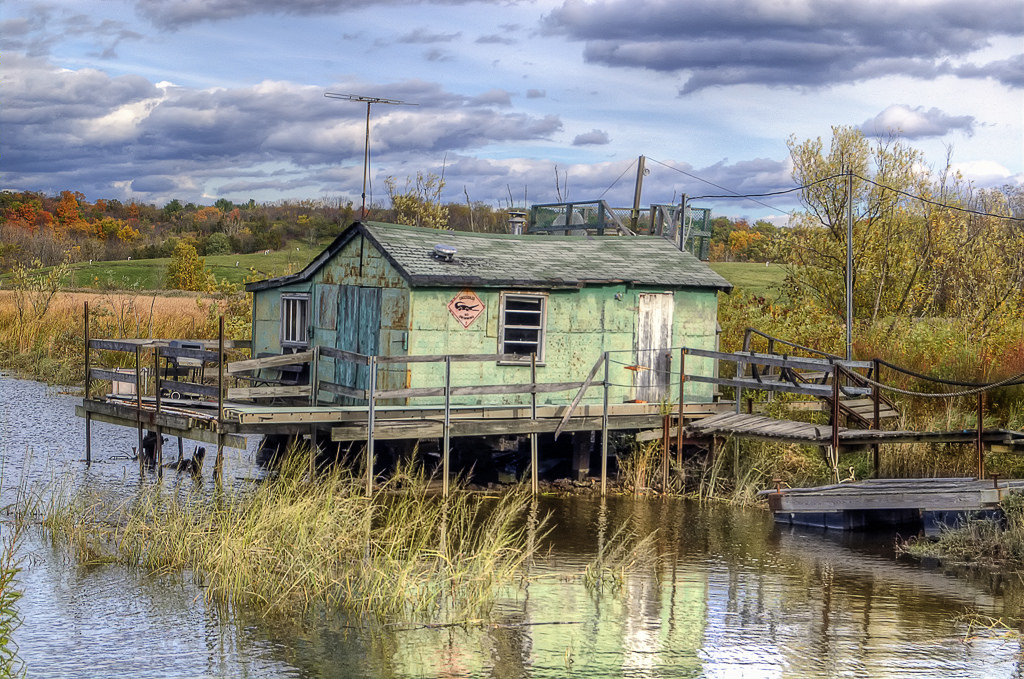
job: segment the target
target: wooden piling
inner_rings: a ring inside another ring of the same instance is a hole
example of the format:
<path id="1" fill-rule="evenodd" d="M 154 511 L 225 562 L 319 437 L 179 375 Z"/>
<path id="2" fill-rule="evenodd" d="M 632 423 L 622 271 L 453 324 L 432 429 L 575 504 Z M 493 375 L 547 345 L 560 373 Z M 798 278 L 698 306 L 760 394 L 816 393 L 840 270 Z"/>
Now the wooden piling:
<path id="1" fill-rule="evenodd" d="M 451 391 L 451 355 L 445 357 L 444 415 L 443 432 L 442 455 L 442 483 L 443 497 L 447 498 L 449 494 L 450 457 Z"/>
<path id="2" fill-rule="evenodd" d="M 604 497 L 607 492 L 607 473 L 609 433 L 609 390 L 610 386 L 609 379 L 609 352 L 605 351 L 603 356 L 604 364 L 603 397 L 602 422 L 601 429 L 601 496 Z"/>
<path id="3" fill-rule="evenodd" d="M 84 335 L 85 341 L 84 354 L 85 374 L 84 397 L 87 402 L 90 398 L 90 372 L 91 368 L 90 363 L 90 336 L 89 313 L 89 305 L 87 301 L 84 304 Z M 85 459 L 87 465 L 91 465 L 91 413 L 86 412 L 85 419 L 85 436 L 86 440 Z"/>
<path id="4" fill-rule="evenodd" d="M 676 441 L 676 455 L 677 466 L 682 470 L 682 456 L 684 423 L 685 387 L 686 378 L 685 371 L 685 363 L 686 349 L 681 347 L 679 368 L 680 374 L 680 381 Z"/>
<path id="5" fill-rule="evenodd" d="M 163 442 L 162 429 L 159 424 L 161 411 L 161 399 L 159 375 L 159 370 L 160 350 L 159 346 L 154 346 L 154 359 L 153 363 L 154 371 L 155 399 L 155 403 L 156 423 L 155 427 L 156 437 L 156 466 L 158 478 L 162 478 L 163 472 L 162 444 Z M 138 390 L 141 385 L 137 385 Z"/>
<path id="6" fill-rule="evenodd" d="M 366 453 L 366 497 L 372 496 L 374 484 L 373 480 L 374 472 L 374 431 L 376 388 L 376 376 L 377 360 L 376 356 L 369 356 L 368 361 L 369 372 L 368 377 L 368 406 L 367 415 L 368 419 Z"/>
<path id="7" fill-rule="evenodd" d="M 531 485 L 532 493 L 536 496 L 539 492 L 539 463 L 538 436 L 535 431 L 530 433 L 531 463 Z M 531 355 L 531 423 L 536 423 L 537 415 L 537 400 L 536 385 L 537 381 L 536 368 L 536 354 L 534 351 Z"/>
<path id="8" fill-rule="evenodd" d="M 979 392 L 977 399 L 977 431 L 976 444 L 977 466 L 977 478 L 981 480 L 985 476 L 983 431 L 984 423 L 984 392 Z"/>
<path id="9" fill-rule="evenodd" d="M 219 319 L 218 344 L 218 408 L 217 431 L 217 450 L 214 473 L 217 484 L 222 483 L 224 436 L 223 438 L 224 420 L 224 397 L 225 393 L 224 376 L 224 361 L 225 357 L 224 334 L 225 324 L 223 314 Z"/>
<path id="10" fill-rule="evenodd" d="M 880 374 L 881 366 L 879 359 L 875 358 L 872 362 L 872 376 L 875 383 L 872 386 L 873 416 L 872 429 L 877 430 L 881 430 L 880 405 L 881 394 L 878 384 L 882 383 Z M 872 457 L 873 477 L 878 478 L 880 474 L 880 447 L 877 442 L 872 445 Z"/>
<path id="11" fill-rule="evenodd" d="M 138 457 L 140 468 L 140 473 L 144 473 L 144 466 L 145 464 L 143 446 L 143 427 L 141 415 L 142 413 L 142 405 L 140 369 L 140 345 L 134 346 L 135 356 L 135 374 L 136 382 L 135 386 L 136 396 L 136 412 L 138 443 Z"/>

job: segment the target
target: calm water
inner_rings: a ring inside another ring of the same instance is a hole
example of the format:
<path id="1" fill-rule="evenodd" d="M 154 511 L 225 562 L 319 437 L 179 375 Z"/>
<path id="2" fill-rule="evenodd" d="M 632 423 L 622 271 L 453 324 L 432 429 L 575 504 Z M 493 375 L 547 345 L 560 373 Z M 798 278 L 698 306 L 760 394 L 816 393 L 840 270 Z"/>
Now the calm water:
<path id="1" fill-rule="evenodd" d="M 896 561 L 891 554 L 892 537 L 827 535 L 776 528 L 764 512 L 699 507 L 680 501 L 574 498 L 540 500 L 536 511 L 551 514 L 555 527 L 523 593 L 499 605 L 495 624 L 484 628 L 430 628 L 400 624 L 371 634 L 361 621 L 341 616 L 284 624 L 239 611 L 228 613 L 208 605 L 188 574 L 156 577 L 112 566 L 76 567 L 59 549 L 32 535 L 23 544 L 20 610 L 25 622 L 15 635 L 30 677 L 626 677 L 1024 677 L 1019 643 L 993 635 L 965 642 L 966 627 L 954 618 L 967 610 L 1007 620 L 1018 616 L 1024 591 L 1019 580 L 964 578 Z M 122 458 L 134 443 L 134 431 L 95 424 L 93 467 L 83 466 L 84 424 L 72 414 L 77 399 L 33 382 L 0 377 L 0 449 L 4 464 L 3 502 L 12 501 L 22 476 L 32 483 L 48 482 L 65 472 L 69 481 L 129 491 L 141 482 L 136 464 Z M 629 574 L 621 590 L 594 595 L 585 588 L 578 575 L 615 528 L 624 523 L 659 530 L 658 558 Z M 226 478 L 244 478 L 258 473 L 251 450 L 230 452 Z"/>

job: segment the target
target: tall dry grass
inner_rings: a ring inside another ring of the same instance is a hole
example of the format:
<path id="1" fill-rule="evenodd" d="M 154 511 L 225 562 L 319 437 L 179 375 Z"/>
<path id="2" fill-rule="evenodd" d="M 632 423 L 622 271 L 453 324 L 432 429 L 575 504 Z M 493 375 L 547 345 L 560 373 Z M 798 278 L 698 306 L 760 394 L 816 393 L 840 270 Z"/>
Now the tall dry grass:
<path id="1" fill-rule="evenodd" d="M 47 507 L 44 528 L 67 545 L 70 553 L 82 563 L 112 562 L 160 573 L 192 570 L 204 583 L 207 597 L 230 605 L 243 604 L 264 612 L 291 613 L 319 607 L 347 609 L 388 618 L 411 617 L 453 622 L 484 614 L 500 593 L 517 582 L 531 553 L 523 518 L 530 499 L 522 488 L 495 498 L 456 490 L 447 500 L 429 492 L 429 482 L 420 471 L 404 474 L 402 491 L 386 484 L 367 499 L 358 476 L 339 466 L 309 481 L 301 456 L 290 456 L 297 462 L 286 465 L 275 477 L 257 486 L 210 496 L 201 490 L 180 494 L 158 485 L 146 488 L 128 500 L 113 504 L 107 498 L 80 493 Z"/>
<path id="2" fill-rule="evenodd" d="M 83 380 L 84 342 L 84 303 L 89 302 L 91 337 L 104 339 L 149 338 L 214 339 L 218 332 L 218 317 L 223 314 L 232 321 L 228 322 L 229 337 L 246 337 L 249 329 L 249 305 L 243 298 L 231 297 L 147 295 L 136 291 L 116 290 L 100 293 L 60 292 L 53 298 L 44 314 L 18 326 L 19 316 L 14 293 L 0 289 L 0 368 L 12 370 L 29 377 L 59 384 L 77 384 Z"/>

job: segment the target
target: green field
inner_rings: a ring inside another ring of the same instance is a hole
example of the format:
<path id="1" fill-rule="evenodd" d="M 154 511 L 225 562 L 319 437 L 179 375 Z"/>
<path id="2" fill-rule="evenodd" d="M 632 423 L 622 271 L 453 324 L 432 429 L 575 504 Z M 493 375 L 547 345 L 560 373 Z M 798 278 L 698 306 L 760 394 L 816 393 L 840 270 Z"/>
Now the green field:
<path id="1" fill-rule="evenodd" d="M 250 273 L 250 266 L 262 277 L 274 277 L 301 270 L 326 246 L 326 242 L 312 246 L 307 243 L 293 242 L 281 250 L 241 255 L 219 255 L 203 257 L 207 268 L 215 275 L 218 282 L 225 280 L 230 283 L 240 285 Z M 157 259 L 102 261 L 92 263 L 80 262 L 74 265 L 70 286 L 74 288 L 87 288 L 104 287 L 127 288 L 133 287 L 143 290 L 155 290 L 163 288 L 166 269 L 170 258 Z"/>
<path id="2" fill-rule="evenodd" d="M 735 262 L 727 263 L 711 263 L 711 268 L 730 282 L 739 290 L 755 295 L 778 300 L 781 294 L 781 286 L 785 277 L 785 270 L 783 266 L 775 264 L 766 265 L 761 263 Z"/>

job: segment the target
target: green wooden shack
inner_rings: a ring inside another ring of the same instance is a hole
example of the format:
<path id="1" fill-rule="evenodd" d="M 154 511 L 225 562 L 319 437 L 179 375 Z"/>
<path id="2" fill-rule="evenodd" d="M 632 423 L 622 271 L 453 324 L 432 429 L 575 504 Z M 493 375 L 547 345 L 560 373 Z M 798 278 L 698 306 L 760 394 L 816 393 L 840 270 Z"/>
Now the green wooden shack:
<path id="1" fill-rule="evenodd" d="M 454 232 L 374 222 L 353 223 L 299 273 L 246 285 L 253 294 L 252 354 L 299 352 L 319 345 L 370 356 L 410 356 L 430 354 L 496 354 L 496 360 L 453 364 L 452 384 L 522 384 L 535 362 L 538 382 L 580 381 L 607 351 L 614 367 L 611 400 L 655 402 L 674 399 L 665 365 L 671 347 L 716 348 L 718 292 L 731 290 L 731 284 L 695 257 L 660 237 L 515 235 Z M 443 363 L 391 363 L 377 367 L 378 389 L 415 388 L 443 384 Z M 365 390 L 368 379 L 368 366 L 338 359 L 321 359 L 316 374 L 325 381 Z M 523 395 L 462 395 L 452 401 L 459 405 L 522 404 Z M 711 384 L 687 384 L 687 402 L 711 401 Z M 686 373 L 711 375 L 714 367 L 708 358 L 688 361 Z M 416 404 L 436 403 L 439 398 L 422 397 Z"/>

